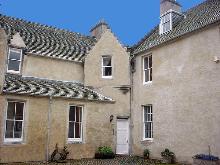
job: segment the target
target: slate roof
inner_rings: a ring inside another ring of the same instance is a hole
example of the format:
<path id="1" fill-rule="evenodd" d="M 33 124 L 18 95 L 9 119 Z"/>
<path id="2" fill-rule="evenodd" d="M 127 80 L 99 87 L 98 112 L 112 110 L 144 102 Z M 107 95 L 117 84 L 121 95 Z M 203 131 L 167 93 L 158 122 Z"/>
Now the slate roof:
<path id="1" fill-rule="evenodd" d="M 180 37 L 184 35 L 197 30 L 205 27 L 209 25 L 217 22 L 220 21 L 220 0 L 206 0 L 206 1 L 193 8 L 189 9 L 188 11 L 184 12 L 185 18 L 184 17 L 176 22 L 173 28 L 170 32 L 160 35 L 159 34 L 159 25 L 158 25 L 149 33 L 137 44 L 132 48 L 132 54 L 135 55 L 150 49 L 164 43 L 169 41 Z"/>
<path id="2" fill-rule="evenodd" d="M 51 57 L 61 59 L 69 60 L 73 61 L 82 62 L 85 57 L 85 55 L 89 52 L 96 42 L 95 38 L 88 36 L 81 35 L 81 34 L 68 31 L 49 26 L 26 21 L 21 19 L 0 15 L 0 27 L 4 29 L 9 37 L 10 38 L 17 32 L 19 33 L 27 47 L 27 53 L 30 53 L 38 55 Z"/>
<path id="3" fill-rule="evenodd" d="M 87 87 L 86 88 L 83 84 L 76 82 L 68 82 L 43 79 L 36 78 L 32 77 L 23 77 L 19 75 L 10 74 L 6 74 L 5 77 L 5 81 L 3 87 L 3 93 L 6 94 L 26 95 L 31 96 L 37 96 L 58 97 L 74 99 L 81 99 L 95 101 L 106 101 L 111 102 L 114 101 L 110 98 L 104 96 Z"/>

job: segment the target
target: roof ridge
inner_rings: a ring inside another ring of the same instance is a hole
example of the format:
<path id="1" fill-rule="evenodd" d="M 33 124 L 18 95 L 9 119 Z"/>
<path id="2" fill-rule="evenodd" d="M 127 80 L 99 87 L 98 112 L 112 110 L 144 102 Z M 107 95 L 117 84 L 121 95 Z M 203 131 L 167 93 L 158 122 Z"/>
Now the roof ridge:
<path id="1" fill-rule="evenodd" d="M 144 35 L 145 36 L 141 38 L 138 42 L 138 43 L 133 45 L 132 48 L 133 49 L 137 48 L 140 44 L 142 44 L 145 40 L 146 39 L 150 36 L 152 36 L 150 35 L 154 33 L 153 32 L 157 30 L 159 26 L 159 24 L 155 25 L 149 32 L 146 33 L 148 34 Z"/>
<path id="2" fill-rule="evenodd" d="M 52 25 L 48 25 L 43 23 L 30 21 L 23 18 L 18 18 L 13 16 L 9 16 L 4 14 L 0 14 L 0 16 L 5 17 L 11 19 L 15 21 L 21 21 L 28 24 L 32 24 L 38 26 L 45 27 L 43 28 L 48 28 L 64 32 L 69 33 L 70 33 L 78 35 L 85 37 L 94 38 L 91 36 L 87 35 L 77 32 L 72 31 L 68 29 L 60 28 Z"/>

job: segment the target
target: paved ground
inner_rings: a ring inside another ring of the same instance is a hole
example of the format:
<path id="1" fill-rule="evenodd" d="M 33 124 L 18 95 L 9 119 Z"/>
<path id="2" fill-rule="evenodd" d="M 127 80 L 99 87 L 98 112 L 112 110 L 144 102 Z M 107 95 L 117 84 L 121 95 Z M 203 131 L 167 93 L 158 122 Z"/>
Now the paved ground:
<path id="1" fill-rule="evenodd" d="M 144 160 L 143 158 L 139 157 L 131 157 L 127 156 L 125 157 L 117 157 L 114 159 L 99 160 L 97 159 L 89 159 L 75 160 L 71 160 L 65 163 L 49 163 L 49 165 L 155 165 L 155 164 L 159 165 L 160 163 L 160 161 L 152 160 Z M 43 165 L 47 163 L 33 162 L 31 163 L 19 163 L 7 164 L 10 165 Z"/>

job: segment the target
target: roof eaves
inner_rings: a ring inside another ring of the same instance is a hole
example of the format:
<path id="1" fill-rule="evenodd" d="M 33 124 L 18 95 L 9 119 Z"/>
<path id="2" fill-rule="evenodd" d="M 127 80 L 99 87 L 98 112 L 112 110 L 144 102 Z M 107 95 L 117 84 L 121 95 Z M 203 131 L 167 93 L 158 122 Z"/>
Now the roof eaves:
<path id="1" fill-rule="evenodd" d="M 217 20 L 209 24 L 207 24 L 196 29 L 194 29 L 190 31 L 185 31 L 187 32 L 180 34 L 182 35 L 178 35 L 167 40 L 165 40 L 165 41 L 153 46 L 146 49 L 144 49 L 140 51 L 138 51 L 132 54 L 135 56 L 139 54 L 141 54 L 152 49 L 163 45 L 170 42 L 180 38 L 185 37 L 185 36 L 200 30 L 207 27 L 220 23 L 220 19 L 218 20 Z"/>

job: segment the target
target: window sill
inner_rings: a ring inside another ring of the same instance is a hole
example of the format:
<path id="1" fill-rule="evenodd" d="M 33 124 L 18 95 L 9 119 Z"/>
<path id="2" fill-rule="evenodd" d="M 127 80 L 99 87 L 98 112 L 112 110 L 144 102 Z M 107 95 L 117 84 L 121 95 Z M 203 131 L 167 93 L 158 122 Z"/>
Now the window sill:
<path id="1" fill-rule="evenodd" d="M 67 145 L 68 144 L 83 144 L 83 142 L 81 141 L 68 141 Z"/>
<path id="2" fill-rule="evenodd" d="M 22 75 L 21 74 L 21 72 L 19 71 L 7 70 L 7 73 L 12 74 Z"/>
<path id="3" fill-rule="evenodd" d="M 152 81 L 147 81 L 149 82 L 144 82 L 143 85 L 146 86 L 152 85 Z"/>
<path id="4" fill-rule="evenodd" d="M 113 79 L 112 75 L 111 77 L 102 77 L 102 79 Z"/>
<path id="5" fill-rule="evenodd" d="M 26 142 L 25 144 L 22 140 L 21 142 L 4 142 L 0 145 L 2 146 L 5 147 L 16 147 L 17 146 L 26 145 Z"/>
<path id="6" fill-rule="evenodd" d="M 153 142 L 153 138 L 148 138 L 150 139 L 144 139 L 140 142 L 143 143 L 152 143 Z"/>

